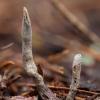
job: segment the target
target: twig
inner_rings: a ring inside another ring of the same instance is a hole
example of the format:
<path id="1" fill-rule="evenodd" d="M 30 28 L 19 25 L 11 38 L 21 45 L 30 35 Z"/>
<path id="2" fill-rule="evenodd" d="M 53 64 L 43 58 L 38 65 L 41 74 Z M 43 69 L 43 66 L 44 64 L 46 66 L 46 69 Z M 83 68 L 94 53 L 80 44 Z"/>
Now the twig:
<path id="1" fill-rule="evenodd" d="M 72 81 L 70 86 L 70 90 L 66 99 L 67 100 L 74 100 L 77 90 L 77 89 L 79 85 L 80 76 L 81 70 L 81 65 L 82 59 L 81 54 L 76 54 L 78 55 L 75 55 L 72 67 Z"/>
<path id="2" fill-rule="evenodd" d="M 46 60 L 40 57 L 39 56 L 36 60 L 35 58 L 36 63 L 39 63 L 43 65 L 44 67 L 49 69 L 55 72 L 56 73 L 63 75 L 64 75 L 64 72 L 61 70 L 57 68 L 52 65 Z"/>
<path id="3" fill-rule="evenodd" d="M 10 57 L 15 53 L 11 51 L 13 50 L 9 48 L 10 49 L 5 49 L 0 52 L 0 62 L 2 62 L 6 60 L 6 58 Z"/>
<path id="4" fill-rule="evenodd" d="M 32 94 L 37 95 L 37 91 L 36 91 L 29 90 L 21 94 L 21 96 L 31 96 L 34 95 Z M 78 97 L 76 95 L 75 100 L 86 100 L 84 98 Z M 60 93 L 56 95 L 61 95 L 66 97 L 68 94 L 63 93 Z"/>
<path id="5" fill-rule="evenodd" d="M 97 98 L 98 97 L 100 97 L 100 93 L 98 93 L 86 99 L 87 100 L 93 100 Z"/>
<path id="6" fill-rule="evenodd" d="M 12 84 L 21 78 L 20 74 L 19 76 L 18 74 L 17 76 L 9 80 L 8 79 L 7 86 L 8 86 Z"/>
<path id="7" fill-rule="evenodd" d="M 53 55 L 51 55 L 46 59 L 50 62 L 54 61 L 64 56 L 65 55 L 67 55 L 70 51 L 67 49 L 63 50 L 63 51 Z"/>
<path id="8" fill-rule="evenodd" d="M 2 49 L 6 49 L 12 46 L 14 43 L 11 43 L 3 47 L 0 48 Z"/>
<path id="9" fill-rule="evenodd" d="M 3 91 L 4 90 L 9 86 L 21 78 L 20 74 L 19 76 L 18 74 L 17 76 L 11 79 L 8 79 L 5 75 L 4 77 L 0 76 L 0 90 Z"/>
<path id="10" fill-rule="evenodd" d="M 25 96 L 24 97 L 28 95 L 31 96 L 33 96 L 33 93 L 35 95 L 39 94 L 36 92 L 38 91 L 29 90 L 25 91 L 25 92 L 21 94 L 21 96 Z"/>
<path id="11" fill-rule="evenodd" d="M 0 99 L 3 100 L 8 100 L 6 97 L 1 94 L 3 93 L 0 93 L 1 98 Z"/>
<path id="12" fill-rule="evenodd" d="M 28 12 L 26 8 L 24 6 L 23 10 L 23 14 L 22 29 L 22 49 L 23 61 L 23 65 L 25 69 L 25 71 L 26 71 L 28 75 L 32 77 L 36 85 L 37 89 L 37 90 L 39 94 L 43 100 L 45 99 L 45 94 L 49 99 L 56 100 L 60 100 L 54 95 L 53 94 L 49 89 L 49 88 L 46 87 L 44 83 L 43 78 L 38 72 L 37 67 L 33 60 L 32 51 L 32 33 L 31 24 Z M 51 97 L 50 97 L 45 93 L 48 92 L 49 92 Z"/>
<path id="13" fill-rule="evenodd" d="M 15 96 L 18 92 L 19 91 L 17 86 L 15 85 L 17 84 L 11 84 L 11 86 L 12 90 Z"/>
<path id="14" fill-rule="evenodd" d="M 85 100 L 85 98 L 79 97 L 77 96 L 76 95 L 75 100 Z M 64 93 L 59 93 L 59 95 L 65 96 L 65 97 L 69 95 Z"/>
<path id="15" fill-rule="evenodd" d="M 99 46 L 100 41 L 99 37 L 85 26 L 85 25 L 78 20 L 67 8 L 57 0 L 50 0 L 54 5 L 62 14 L 65 18 L 73 24 L 76 29 L 80 31 L 92 41 L 92 42 L 97 43 L 98 43 Z"/>
<path id="16" fill-rule="evenodd" d="M 15 63 L 11 61 L 7 61 L 5 62 L 0 64 L 0 69 L 7 66 L 15 65 Z"/>
<path id="17" fill-rule="evenodd" d="M 99 61 L 100 62 L 100 52 L 97 51 L 96 49 L 94 49 L 88 46 L 83 44 L 80 45 L 77 42 L 74 42 L 75 41 L 71 42 L 71 44 L 70 44 L 70 39 L 67 39 L 68 38 L 62 37 L 60 36 L 61 38 L 57 38 L 57 35 L 55 35 L 52 37 L 52 39 L 57 41 L 61 41 L 64 45 L 60 45 L 65 48 L 67 44 L 67 49 L 66 50 L 68 49 L 68 50 L 70 50 L 70 52 L 77 52 L 77 51 L 80 51 L 81 53 L 84 53 L 84 52 L 90 54 L 92 57 L 95 58 L 95 60 Z M 73 46 L 77 45 L 77 49 L 73 49 Z M 53 42 L 54 43 L 54 41 Z M 77 38 L 77 37 L 76 37 Z M 62 38 L 62 39 L 61 38 Z"/>
<path id="18" fill-rule="evenodd" d="M 59 87 L 57 86 L 45 85 L 52 90 L 57 91 L 62 91 L 62 90 L 66 92 L 67 94 L 70 89 L 71 88 L 66 87 Z M 98 94 L 96 92 L 92 92 L 79 89 L 78 88 L 77 93 L 86 95 L 91 96 L 96 95 L 94 94 Z M 34 88 L 36 88 L 36 85 L 34 84 L 27 83 L 29 84 L 23 83 L 19 83 L 16 85 L 21 86 L 26 86 Z"/>

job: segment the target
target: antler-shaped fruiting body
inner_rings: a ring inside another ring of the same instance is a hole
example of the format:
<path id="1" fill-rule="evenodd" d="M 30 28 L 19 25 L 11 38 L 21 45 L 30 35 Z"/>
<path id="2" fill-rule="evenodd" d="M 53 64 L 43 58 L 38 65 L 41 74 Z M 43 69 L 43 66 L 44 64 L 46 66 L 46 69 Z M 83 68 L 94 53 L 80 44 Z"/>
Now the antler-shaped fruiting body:
<path id="1" fill-rule="evenodd" d="M 41 87 L 37 90 L 40 90 L 38 92 L 41 94 L 40 92 L 43 91 L 41 90 L 43 86 L 44 88 L 44 82 L 42 76 L 39 74 L 38 74 L 36 65 L 35 64 L 33 60 L 32 51 L 32 33 L 31 24 L 28 12 L 26 8 L 24 6 L 23 10 L 23 14 L 22 29 L 22 49 L 23 61 L 23 65 L 28 75 L 29 75 L 33 78 L 35 83 L 37 86 L 37 87 Z"/>
<path id="2" fill-rule="evenodd" d="M 25 71 L 26 71 L 28 75 L 32 77 L 36 85 L 37 89 L 38 92 L 42 99 L 44 99 L 44 95 L 46 95 L 46 97 L 51 98 L 53 99 L 51 100 L 60 100 L 55 96 L 54 96 L 52 92 L 44 85 L 44 81 L 42 76 L 38 73 L 37 67 L 33 60 L 32 51 L 32 34 L 31 23 L 27 9 L 24 7 L 23 10 L 23 14 L 22 29 L 22 49 L 23 61 L 23 65 L 25 69 Z M 49 96 L 48 94 L 49 92 Z"/>
<path id="3" fill-rule="evenodd" d="M 81 70 L 81 66 L 82 58 L 81 54 L 76 54 L 74 58 L 73 64 L 72 67 L 72 81 L 70 86 L 70 90 L 66 99 L 67 100 L 74 100 L 77 90 L 77 89 L 79 85 L 80 76 Z"/>

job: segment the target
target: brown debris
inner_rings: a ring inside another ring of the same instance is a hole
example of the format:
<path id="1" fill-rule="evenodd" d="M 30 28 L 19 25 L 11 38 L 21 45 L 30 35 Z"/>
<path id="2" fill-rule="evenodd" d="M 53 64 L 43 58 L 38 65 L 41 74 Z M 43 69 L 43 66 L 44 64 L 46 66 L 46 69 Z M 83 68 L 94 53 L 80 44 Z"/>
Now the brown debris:
<path id="1" fill-rule="evenodd" d="M 100 69 L 98 66 L 97 61 L 95 68 L 93 66 L 84 71 L 84 68 L 82 71 L 82 79 L 83 87 L 79 86 L 80 74 L 81 70 L 77 70 L 78 66 L 79 68 L 81 64 L 73 66 L 72 75 L 72 84 L 71 81 L 71 66 L 70 68 L 71 62 L 70 58 L 73 54 L 78 53 L 87 54 L 91 55 L 94 59 L 100 62 L 100 54 L 98 50 L 91 47 L 89 47 L 93 44 L 93 45 L 100 42 L 99 37 L 90 30 L 75 17 L 66 7 L 57 0 L 46 0 L 48 7 L 51 1 L 55 7 L 59 10 L 61 15 L 60 17 L 55 15 L 55 10 L 51 8 L 50 9 L 52 17 L 51 18 L 55 17 L 55 21 L 50 23 L 51 27 L 53 22 L 55 27 L 53 28 L 57 28 L 57 33 L 56 30 L 49 29 L 49 25 L 43 25 L 45 24 L 44 20 L 46 16 L 41 12 L 39 16 L 36 15 L 38 15 L 35 10 L 35 6 L 32 12 L 33 12 L 33 16 L 31 17 L 37 17 L 36 19 L 32 19 L 32 28 L 36 28 L 36 32 L 40 32 L 40 26 L 43 33 L 44 39 L 48 39 L 46 40 L 42 40 L 42 38 L 39 42 L 41 42 L 41 40 L 45 44 L 39 43 L 42 46 L 40 47 L 38 45 L 39 51 L 36 47 L 33 51 L 36 53 L 35 57 L 32 53 L 32 44 L 34 40 L 32 42 L 32 38 L 40 38 L 37 35 L 37 33 L 32 37 L 32 33 L 31 24 L 28 13 L 27 9 L 24 7 L 23 12 L 23 25 L 22 29 L 23 47 L 23 64 L 25 69 L 24 71 L 22 67 L 22 63 L 21 52 L 16 58 L 15 53 L 17 55 L 16 51 L 19 50 L 18 52 L 20 51 L 14 44 L 15 48 L 10 48 L 13 44 L 18 42 L 18 46 L 20 45 L 21 47 L 21 42 L 20 38 L 17 42 L 17 38 L 16 37 L 15 42 L 8 42 L 12 44 L 10 44 L 5 46 L 1 46 L 1 48 L 2 52 L 0 52 L 1 56 L 0 65 L 0 96 L 0 100 L 32 100 L 40 100 L 41 95 L 41 99 L 48 100 L 64 100 L 69 97 L 69 96 L 74 98 L 69 99 L 72 100 L 99 100 L 100 98 L 100 86 L 97 85 L 93 87 L 92 85 L 96 83 L 100 83 L 98 77 L 97 81 L 91 83 L 91 79 L 90 76 L 92 77 L 91 72 L 95 71 Z M 62 19 L 61 24 L 63 21 L 62 28 L 64 25 L 65 29 L 67 24 L 62 18 L 64 18 L 68 20 L 72 25 L 74 29 L 70 30 L 76 33 L 73 35 L 70 34 L 73 32 L 67 31 L 62 31 L 60 35 L 58 31 L 60 30 L 56 23 L 61 16 L 61 21 Z M 40 4 L 38 9 L 39 10 L 41 8 L 42 2 L 37 0 L 37 1 L 33 0 L 34 4 Z M 82 9 L 87 12 L 90 8 L 91 10 L 91 5 L 89 2 L 89 9 L 84 8 L 87 6 L 79 7 Z M 47 45 L 49 44 L 50 49 L 46 51 L 45 49 L 41 47 Z M 99 1 L 95 2 L 96 1 L 91 1 L 93 7 L 95 5 L 93 4 L 99 5 Z M 89 41 L 92 41 L 90 45 L 90 43 L 85 43 L 88 41 L 81 40 L 85 38 Z M 93 74 L 93 79 L 100 75 L 94 74 Z M 85 85 L 85 81 L 88 81 L 89 86 Z M 25 71 L 26 69 L 27 74 L 31 76 L 31 78 L 26 75 Z M 74 39 L 78 41 L 74 43 L 74 40 L 70 40 L 71 39 L 69 38 Z M 18 82 L 17 81 L 21 78 L 20 74 L 22 75 L 22 79 Z M 56 47 L 51 48 L 53 44 L 53 46 L 57 45 L 57 49 Z M 38 23 L 43 24 L 38 27 Z M 16 27 L 16 25 L 12 23 L 12 26 Z M 49 38 L 44 38 L 47 34 Z M 20 25 L 17 23 L 19 28 L 20 27 L 21 23 L 20 21 Z M 37 48 L 37 43 L 36 45 L 35 43 L 33 48 L 36 46 Z M 43 18 L 40 17 L 41 13 L 43 16 Z M 53 35 L 50 35 L 52 38 L 49 37 L 49 33 Z M 9 22 L 10 21 L 8 17 L 7 22 Z M 98 43 L 96 47 L 100 47 Z M 74 90 L 74 96 L 71 92 L 73 92 Z M 66 58 L 68 59 L 68 63 L 65 62 L 67 62 Z M 66 3 L 66 0 L 62 1 Z M 37 26 L 33 23 L 37 23 Z M 34 82 L 36 84 L 30 84 Z M 45 85 L 44 83 L 48 84 L 50 85 Z M 70 88 L 69 89 L 70 82 L 71 84 Z M 48 14 L 48 8 L 45 12 L 47 11 Z M 38 18 L 40 22 L 37 21 Z M 65 34 L 64 33 L 64 32 L 68 34 L 67 35 Z M 44 51 L 45 51 L 47 52 L 45 54 Z M 14 63 L 14 62 L 18 62 L 19 63 Z M 90 70 L 90 73 L 87 72 Z M 1 74 L 4 72 L 4 75 Z M 86 4 L 82 4 L 80 5 L 84 5 Z M 45 71 L 43 74 L 43 70 Z M 64 17 L 62 17 L 63 14 Z M 36 34 L 37 37 L 35 37 Z M 81 41 L 81 43 L 78 42 Z M 44 1 L 43 2 L 45 5 Z M 5 22 L 6 24 L 6 19 Z M 77 50 L 76 48 L 77 45 Z M 34 50 L 36 49 L 37 51 Z M 54 81 L 57 80 L 59 81 Z"/>
<path id="2" fill-rule="evenodd" d="M 15 64 L 15 63 L 11 61 L 7 61 L 1 64 L 0 65 L 0 69 L 4 67 L 7 67 Z"/>

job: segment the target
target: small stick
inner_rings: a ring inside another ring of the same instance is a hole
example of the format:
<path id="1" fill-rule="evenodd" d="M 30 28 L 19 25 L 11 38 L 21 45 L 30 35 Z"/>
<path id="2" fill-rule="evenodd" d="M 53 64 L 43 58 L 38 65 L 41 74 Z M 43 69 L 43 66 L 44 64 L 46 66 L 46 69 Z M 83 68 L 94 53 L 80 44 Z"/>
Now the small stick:
<path id="1" fill-rule="evenodd" d="M 24 97 L 28 95 L 29 96 L 34 95 L 32 94 L 37 95 L 37 91 L 36 91 L 29 90 L 21 94 L 21 96 L 25 96 Z M 85 100 L 85 99 L 77 96 L 76 95 L 75 100 Z M 60 93 L 56 95 L 61 95 L 66 97 L 68 94 L 63 93 Z"/>
<path id="2" fill-rule="evenodd" d="M 98 97 L 100 97 L 100 93 L 98 93 L 86 99 L 87 100 L 93 100 L 97 98 Z M 99 99 L 98 98 L 98 100 L 99 100 Z"/>
<path id="3" fill-rule="evenodd" d="M 14 43 L 11 43 L 3 47 L 0 48 L 2 49 L 6 49 L 11 47 Z"/>
<path id="4" fill-rule="evenodd" d="M 47 87 L 54 91 L 62 91 L 62 90 L 66 92 L 67 94 L 70 89 L 71 88 L 66 87 L 60 87 L 56 86 L 46 85 Z M 77 93 L 82 94 L 89 95 L 87 96 L 92 96 L 98 93 L 96 92 L 92 92 L 84 90 L 79 89 L 78 88 Z M 24 83 L 19 83 L 16 85 L 23 87 L 21 86 L 26 86 L 31 87 L 35 89 L 36 89 L 36 85 L 34 84 L 26 83 L 28 84 Z"/>
<path id="5" fill-rule="evenodd" d="M 47 60 L 50 62 L 54 62 L 53 61 L 57 60 L 65 55 L 67 55 L 70 51 L 67 49 L 66 49 L 61 52 L 57 53 L 53 55 L 50 55 L 48 58 L 47 56 Z"/>
<path id="6" fill-rule="evenodd" d="M 2 93 L 0 93 L 1 98 L 0 99 L 3 100 L 8 100 L 5 96 L 4 97 Z"/>
<path id="7" fill-rule="evenodd" d="M 7 66 L 15 65 L 15 63 L 11 61 L 7 61 L 5 62 L 0 64 L 0 69 L 4 67 L 9 67 Z"/>
<path id="8" fill-rule="evenodd" d="M 50 89 L 45 86 L 43 78 L 38 72 L 37 67 L 34 61 L 33 62 L 32 49 L 32 34 L 31 23 L 27 9 L 24 7 L 23 10 L 23 14 L 22 29 L 22 49 L 23 61 L 23 65 L 25 69 L 25 71 L 26 71 L 28 75 L 32 77 L 36 85 L 37 89 L 37 90 L 39 94 L 43 100 L 45 99 L 45 94 L 46 96 L 47 97 L 53 100 L 60 100 L 54 95 L 53 94 L 50 90 Z M 51 95 L 50 97 L 45 93 L 49 93 Z"/>
<path id="9" fill-rule="evenodd" d="M 76 54 L 78 55 L 75 55 L 72 67 L 72 72 L 73 70 L 72 75 L 72 81 L 70 86 L 70 90 L 66 99 L 67 100 L 74 100 L 77 90 L 77 89 L 79 85 L 80 76 L 81 70 L 81 65 L 82 59 L 81 54 Z"/>
<path id="10" fill-rule="evenodd" d="M 20 74 L 19 76 L 18 74 L 17 76 L 9 80 L 8 79 L 7 86 L 9 86 L 21 78 Z"/>
<path id="11" fill-rule="evenodd" d="M 75 28 L 83 33 L 83 35 L 87 36 L 92 42 L 97 43 L 98 43 L 99 47 L 100 45 L 99 46 L 100 41 L 99 37 L 93 32 L 90 30 L 82 23 L 69 11 L 66 7 L 57 0 L 50 0 L 53 4 L 60 12 L 68 21 L 72 23 L 72 26 L 73 24 Z"/>
<path id="12" fill-rule="evenodd" d="M 33 96 L 38 94 L 37 91 L 29 90 L 26 91 L 19 95 L 26 97 L 24 96 Z"/>
<path id="13" fill-rule="evenodd" d="M 46 60 L 42 58 L 38 57 L 39 58 L 35 60 L 37 64 L 38 63 L 39 63 L 43 65 L 43 67 L 47 68 L 55 72 L 56 73 L 63 75 L 64 75 L 64 72 L 61 70 L 57 68 L 52 65 Z"/>

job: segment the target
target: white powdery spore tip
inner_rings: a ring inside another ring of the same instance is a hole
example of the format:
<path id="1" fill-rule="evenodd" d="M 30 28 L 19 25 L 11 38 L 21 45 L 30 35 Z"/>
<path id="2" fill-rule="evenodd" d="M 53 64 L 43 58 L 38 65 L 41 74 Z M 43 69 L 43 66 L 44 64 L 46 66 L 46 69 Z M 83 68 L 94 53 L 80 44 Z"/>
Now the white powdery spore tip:
<path id="1" fill-rule="evenodd" d="M 80 62 L 82 62 L 82 58 L 81 54 L 76 54 L 74 58 L 74 62 L 82 63 Z"/>

